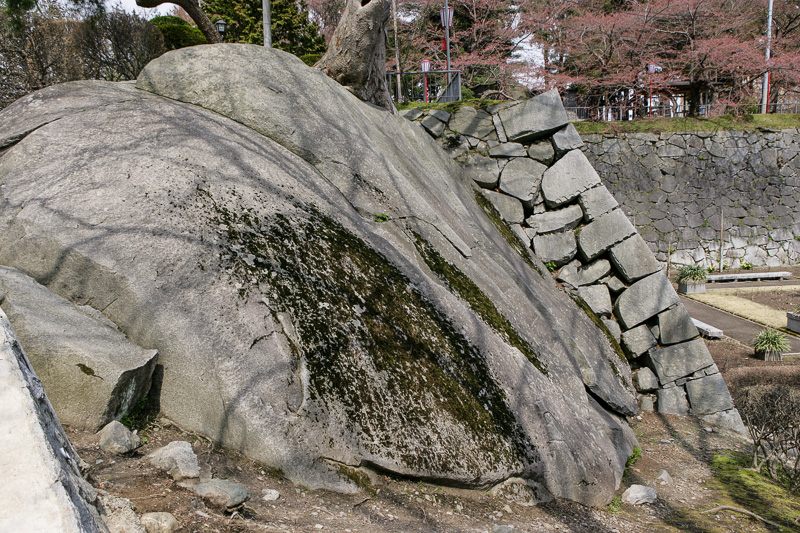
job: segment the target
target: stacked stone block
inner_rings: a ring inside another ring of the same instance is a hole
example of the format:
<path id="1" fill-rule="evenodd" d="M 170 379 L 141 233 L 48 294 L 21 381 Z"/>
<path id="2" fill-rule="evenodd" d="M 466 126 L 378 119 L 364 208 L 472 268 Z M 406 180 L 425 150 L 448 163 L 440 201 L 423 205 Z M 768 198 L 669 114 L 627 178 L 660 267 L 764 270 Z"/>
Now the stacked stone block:
<path id="1" fill-rule="evenodd" d="M 755 266 L 775 266 L 800 264 L 800 219 L 797 215 L 800 193 L 800 130 L 788 129 L 779 131 L 739 131 L 623 134 L 614 136 L 586 135 L 583 150 L 625 212 L 631 218 L 659 261 L 683 264 L 718 265 L 720 258 L 720 227 L 723 223 L 722 261 L 735 269 L 745 261 Z"/>
<path id="2" fill-rule="evenodd" d="M 630 363 L 642 409 L 682 415 L 695 414 L 744 432 L 744 428 L 724 382 L 705 345 L 650 248 L 607 188 L 582 150 L 583 142 L 570 123 L 556 91 L 549 91 L 524 103 L 493 106 L 484 111 L 466 107 L 452 115 L 439 111 L 426 114 L 414 109 L 404 113 L 408 119 L 416 120 L 451 153 L 518 236 L 524 239 L 567 291 L 580 300 L 601 320 Z"/>

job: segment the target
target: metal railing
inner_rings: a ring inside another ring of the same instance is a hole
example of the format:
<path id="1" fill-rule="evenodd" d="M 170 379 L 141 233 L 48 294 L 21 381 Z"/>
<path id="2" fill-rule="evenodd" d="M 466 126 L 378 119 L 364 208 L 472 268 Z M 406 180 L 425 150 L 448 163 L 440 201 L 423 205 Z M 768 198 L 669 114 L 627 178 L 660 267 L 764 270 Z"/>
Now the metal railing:
<path id="1" fill-rule="evenodd" d="M 399 99 L 409 102 L 413 101 L 432 102 L 452 102 L 461 100 L 461 71 L 456 70 L 424 71 L 403 72 L 401 76 L 402 93 Z M 387 77 L 387 84 L 394 99 L 398 100 L 397 79 L 398 72 L 388 72 Z M 450 80 L 448 85 L 448 73 Z"/>
<path id="2" fill-rule="evenodd" d="M 612 121 L 626 121 L 638 118 L 655 117 L 680 118 L 689 116 L 689 106 L 685 103 L 680 105 L 646 106 L 567 106 L 566 110 L 575 114 L 579 120 Z M 759 106 L 751 104 L 711 104 L 699 106 L 698 113 L 700 117 L 718 116 L 724 114 L 746 114 L 759 113 Z M 778 103 L 768 105 L 769 113 L 800 113 L 800 103 Z"/>

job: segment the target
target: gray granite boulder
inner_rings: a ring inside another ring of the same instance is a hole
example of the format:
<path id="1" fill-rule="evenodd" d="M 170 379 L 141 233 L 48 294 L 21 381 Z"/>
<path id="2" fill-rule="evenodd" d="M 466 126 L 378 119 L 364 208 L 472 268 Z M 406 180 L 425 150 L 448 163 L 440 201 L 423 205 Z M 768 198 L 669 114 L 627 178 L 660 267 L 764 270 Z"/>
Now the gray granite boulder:
<path id="1" fill-rule="evenodd" d="M 572 205 L 565 208 L 548 211 L 540 214 L 536 214 L 526 219 L 526 223 L 535 232 L 541 234 L 547 233 L 560 232 L 573 229 L 579 225 L 583 217 L 583 213 L 579 205 Z"/>
<path id="2" fill-rule="evenodd" d="M 642 392 L 648 392 L 656 390 L 659 388 L 659 383 L 657 377 L 649 368 L 645 367 L 635 372 L 633 378 L 634 385 L 637 391 Z"/>
<path id="3" fill-rule="evenodd" d="M 142 348 L 131 341 L 100 313 L 94 314 L 57 295 L 28 276 L 14 269 L 0 266 L 0 293 L 5 295 L 2 304 L 42 382 L 61 422 L 77 428 L 95 432 L 113 420 L 119 420 L 148 393 L 157 359 L 156 350 Z"/>
<path id="4" fill-rule="evenodd" d="M 550 165 L 553 161 L 555 153 L 552 143 L 548 140 L 542 140 L 544 141 L 535 142 L 530 145 L 528 151 L 528 155 L 529 157 L 546 165 Z"/>
<path id="5" fill-rule="evenodd" d="M 61 533 L 108 532 L 100 516 L 96 491 L 84 480 L 79 467 L 80 458 L 66 436 L 48 400 L 44 390 L 23 350 L 5 314 L 0 309 L 0 403 L 2 410 L 0 421 L 0 469 L 3 473 L 3 481 L 0 485 L 0 531 L 16 532 L 33 531 L 52 531 Z"/>
<path id="6" fill-rule="evenodd" d="M 500 190 L 532 206 L 534 199 L 539 194 L 543 174 L 548 167 L 542 164 L 527 158 L 516 158 L 507 163 L 501 173 L 499 186 Z"/>
<path id="7" fill-rule="evenodd" d="M 192 490 L 211 506 L 220 509 L 224 511 L 238 506 L 248 500 L 250 497 L 249 491 L 241 485 L 224 479 L 219 479 L 201 478 L 196 480 L 188 480 L 178 483 L 179 486 Z"/>
<path id="8" fill-rule="evenodd" d="M 685 416 L 689 414 L 689 408 L 684 387 L 680 386 L 675 386 L 665 389 L 659 389 L 657 392 L 657 410 L 661 413 Z"/>
<path id="9" fill-rule="evenodd" d="M 477 154 L 469 154 L 463 164 L 462 163 L 467 178 L 472 180 L 481 187 L 487 189 L 492 189 L 496 187 L 499 182 L 501 167 L 498 160 L 481 156 Z"/>
<path id="10" fill-rule="evenodd" d="M 544 173 L 542 184 L 542 192 L 548 207 L 556 207 L 570 202 L 584 192 L 600 184 L 600 178 L 583 153 L 577 150 L 569 152 L 559 160 Z"/>
<path id="11" fill-rule="evenodd" d="M 120 455 L 128 453 L 141 446 L 141 439 L 118 421 L 114 420 L 101 429 L 98 433 L 100 449 L 106 452 Z"/>
<path id="12" fill-rule="evenodd" d="M 575 128 L 572 124 L 568 124 L 567 126 L 554 133 L 552 137 L 552 142 L 555 149 L 558 154 L 566 152 L 570 150 L 581 148 L 584 144 L 580 136 Z"/>
<path id="13" fill-rule="evenodd" d="M 612 306 L 608 288 L 604 285 L 591 285 L 578 288 L 578 294 L 587 304 L 594 313 L 599 316 L 607 316 L 611 314 L 612 310 Z"/>
<path id="14" fill-rule="evenodd" d="M 524 210 L 522 202 L 518 199 L 512 196 L 492 191 L 482 191 L 482 195 L 483 193 L 499 213 L 503 220 L 511 224 L 521 224 L 524 220 Z"/>
<path id="15" fill-rule="evenodd" d="M 607 213 L 619 205 L 605 186 L 597 186 L 581 193 L 578 198 L 579 203 L 583 210 L 586 222 L 590 222 L 598 217 Z"/>
<path id="16" fill-rule="evenodd" d="M 142 525 L 148 533 L 171 533 L 179 528 L 179 524 L 176 518 L 170 512 L 152 512 L 148 513 L 145 513 L 139 518 Z"/>
<path id="17" fill-rule="evenodd" d="M 178 481 L 188 479 L 199 478 L 200 472 L 197 457 L 193 451 L 190 443 L 185 441 L 173 441 L 166 445 L 150 452 L 146 457 L 147 461 L 157 467 L 167 471 L 172 478 Z"/>
<path id="18" fill-rule="evenodd" d="M 726 411 L 735 408 L 725 382 L 721 374 L 714 374 L 702 378 L 691 380 L 686 383 L 686 389 L 691 409 L 692 414 L 697 415 L 707 415 L 722 411 Z"/>
<path id="19" fill-rule="evenodd" d="M 523 145 L 519 143 L 508 143 L 499 144 L 490 148 L 488 153 L 490 157 L 503 158 L 514 158 L 525 157 L 527 153 Z"/>
<path id="20" fill-rule="evenodd" d="M 563 267 L 558 274 L 557 279 L 576 288 L 581 286 L 594 284 L 610 272 L 611 266 L 609 262 L 605 259 L 601 259 L 584 266 L 580 261 L 574 261 Z"/>
<path id="21" fill-rule="evenodd" d="M 583 257 L 587 260 L 591 260 L 605 252 L 618 243 L 635 234 L 635 229 L 621 210 L 616 209 L 594 220 L 581 229 L 578 239 L 579 247 Z"/>
<path id="22" fill-rule="evenodd" d="M 697 328 L 694 324 L 689 314 L 682 305 L 677 305 L 664 311 L 658 315 L 658 320 L 661 344 L 669 345 L 686 341 L 698 336 L 699 332 Z"/>
<path id="23" fill-rule="evenodd" d="M 574 234 L 571 232 L 564 232 L 542 235 L 537 235 L 533 240 L 533 247 L 534 251 L 541 261 L 545 263 L 553 263 L 557 266 L 565 264 L 573 259 L 577 253 L 577 246 Z"/>
<path id="24" fill-rule="evenodd" d="M 501 110 L 499 115 L 509 141 L 524 142 L 543 137 L 559 129 L 568 123 L 567 116 L 557 90 L 553 89 L 531 99 L 524 103 Z"/>
<path id="25" fill-rule="evenodd" d="M 626 331 L 622 332 L 621 343 L 623 348 L 630 358 L 634 358 L 638 357 L 657 345 L 657 340 L 646 325 L 643 324 Z"/>
<path id="26" fill-rule="evenodd" d="M 454 114 L 448 124 L 448 128 L 453 131 L 464 135 L 468 135 L 479 139 L 488 140 L 492 139 L 497 140 L 497 136 L 491 115 L 485 111 L 476 109 L 465 105 Z"/>
<path id="27" fill-rule="evenodd" d="M 633 282 L 646 276 L 654 273 L 660 271 L 661 267 L 644 240 L 639 234 L 634 234 L 617 244 L 611 247 L 609 251 L 609 256 L 618 271 L 627 282 Z"/>
<path id="28" fill-rule="evenodd" d="M 714 364 L 712 359 L 702 339 L 698 338 L 691 341 L 661 348 L 649 352 L 647 356 L 649 365 L 658 377 L 661 383 L 665 384 L 690 375 L 697 371 Z"/>
<path id="29" fill-rule="evenodd" d="M 655 489 L 643 485 L 633 484 L 622 494 L 622 502 L 627 504 L 634 505 L 650 504 L 655 502 L 657 499 L 657 494 Z"/>
<path id="30" fill-rule="evenodd" d="M 615 302 L 615 315 L 625 330 L 632 328 L 680 301 L 677 294 L 664 274 L 659 272 L 646 277 L 638 281 L 622 292 Z"/>
<path id="31" fill-rule="evenodd" d="M 429 115 L 424 118 L 420 123 L 423 128 L 431 135 L 434 137 L 440 137 L 445 130 L 446 124 L 433 116 Z"/>
<path id="32" fill-rule="evenodd" d="M 276 469 L 303 486 L 352 492 L 359 489 L 329 464 L 371 465 L 383 472 L 463 486 L 487 487 L 516 476 L 541 485 L 554 495 L 600 506 L 611 500 L 636 439 L 624 419 L 637 409 L 629 369 L 583 309 L 557 288 L 496 217 L 493 208 L 424 130 L 402 118 L 362 103 L 342 87 L 290 54 L 250 44 L 196 46 L 166 53 L 148 65 L 133 88 L 128 84 L 82 82 L 52 87 L 26 97 L 0 112 L 0 136 L 17 138 L 0 156 L 0 264 L 16 267 L 70 301 L 99 309 L 138 345 L 156 348 L 164 368 L 160 402 L 165 415 L 187 430 L 200 432 Z"/>

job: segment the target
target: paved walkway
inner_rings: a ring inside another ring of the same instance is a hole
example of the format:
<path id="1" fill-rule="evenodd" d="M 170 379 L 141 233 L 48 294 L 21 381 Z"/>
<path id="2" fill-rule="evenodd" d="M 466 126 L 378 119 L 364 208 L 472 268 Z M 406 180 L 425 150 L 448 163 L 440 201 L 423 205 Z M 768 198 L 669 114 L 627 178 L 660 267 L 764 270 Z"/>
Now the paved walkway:
<path id="1" fill-rule="evenodd" d="M 752 340 L 765 326 L 736 316 L 726 312 L 688 298 L 681 296 L 681 300 L 691 317 L 722 330 L 725 335 L 750 346 Z M 800 337 L 787 335 L 791 346 L 791 353 L 800 353 Z M 721 288 L 744 287 L 744 282 L 734 284 L 715 284 L 714 288 Z M 751 286 L 765 286 L 761 283 L 756 283 Z M 711 285 L 707 284 L 707 289 Z"/>

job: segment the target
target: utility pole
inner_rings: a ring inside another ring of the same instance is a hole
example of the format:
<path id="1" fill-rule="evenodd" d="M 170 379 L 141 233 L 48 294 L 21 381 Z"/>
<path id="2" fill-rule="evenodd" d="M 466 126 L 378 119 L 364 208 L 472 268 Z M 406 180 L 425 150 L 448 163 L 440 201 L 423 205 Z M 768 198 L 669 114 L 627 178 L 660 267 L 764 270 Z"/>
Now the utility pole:
<path id="1" fill-rule="evenodd" d="M 769 66 L 772 28 L 773 8 L 773 0 L 769 0 L 767 33 L 766 48 L 766 69 L 763 80 L 762 89 L 761 113 L 764 114 L 768 113 L 768 106 L 770 77 Z"/>
<path id="2" fill-rule="evenodd" d="M 263 16 L 264 44 L 264 46 L 270 48 L 272 47 L 271 25 L 271 7 L 270 0 L 262 0 Z"/>

